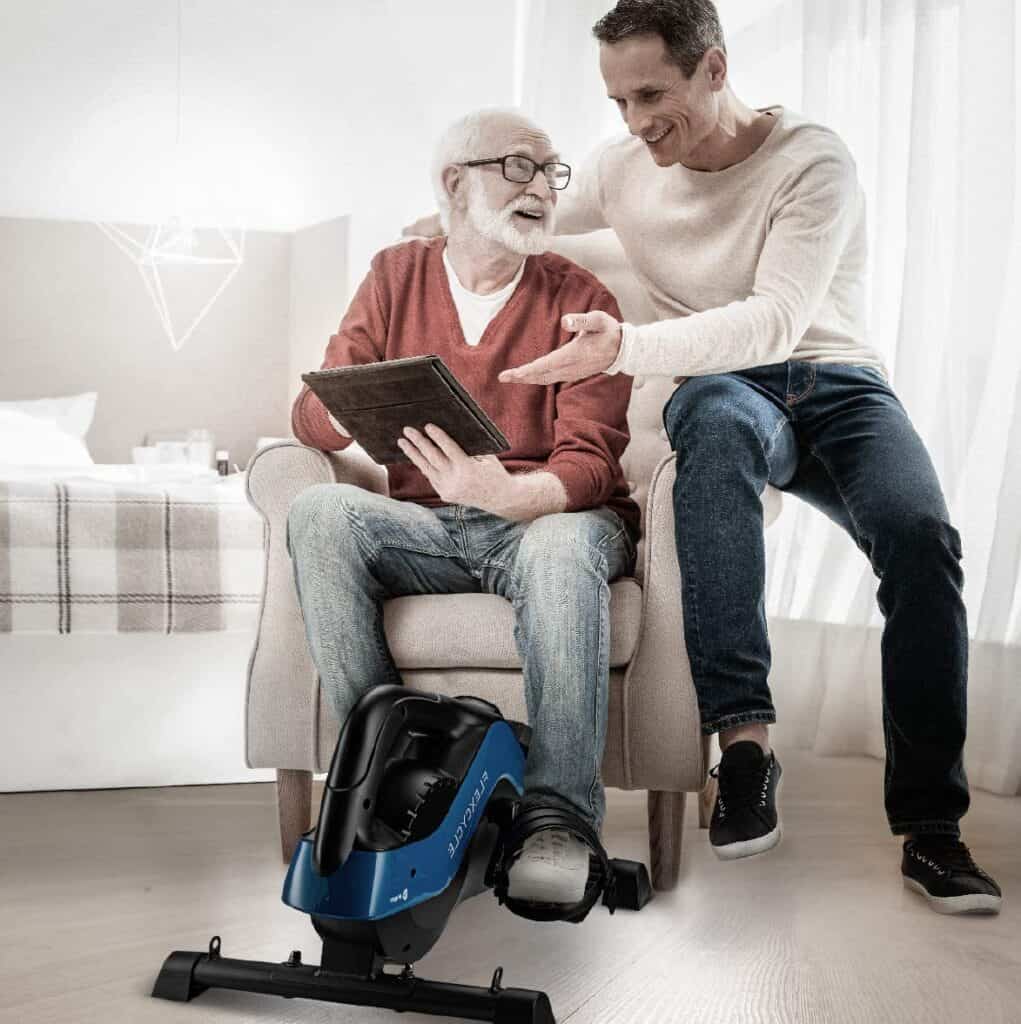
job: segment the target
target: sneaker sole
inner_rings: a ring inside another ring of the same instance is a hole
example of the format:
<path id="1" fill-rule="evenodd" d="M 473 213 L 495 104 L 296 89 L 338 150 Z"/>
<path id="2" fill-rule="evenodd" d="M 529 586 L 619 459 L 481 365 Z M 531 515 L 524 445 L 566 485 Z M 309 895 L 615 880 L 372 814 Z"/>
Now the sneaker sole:
<path id="1" fill-rule="evenodd" d="M 989 894 L 975 893 L 952 897 L 934 897 L 919 881 L 906 876 L 902 876 L 905 887 L 922 895 L 936 912 L 944 914 L 999 914 L 1002 898 Z"/>
<path id="2" fill-rule="evenodd" d="M 778 846 L 782 838 L 782 823 L 780 813 L 780 799 L 783 783 L 782 773 L 777 785 L 775 800 L 777 807 L 777 825 L 773 830 L 759 837 L 753 839 L 717 846 L 711 844 L 713 851 L 718 859 L 726 861 L 740 859 L 764 853 Z"/>
<path id="3" fill-rule="evenodd" d="M 567 891 L 567 885 L 559 885 L 554 881 L 539 883 L 528 881 L 515 886 L 509 886 L 507 896 L 512 899 L 533 903 L 566 906 L 573 906 L 581 901 L 585 894 L 585 888 L 573 899 L 573 893 Z"/>

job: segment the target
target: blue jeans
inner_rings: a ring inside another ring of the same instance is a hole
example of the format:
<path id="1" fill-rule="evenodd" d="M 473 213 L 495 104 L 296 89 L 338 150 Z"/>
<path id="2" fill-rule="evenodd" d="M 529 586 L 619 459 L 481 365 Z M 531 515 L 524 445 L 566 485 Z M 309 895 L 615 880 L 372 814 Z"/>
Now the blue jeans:
<path id="1" fill-rule="evenodd" d="M 705 734 L 745 723 L 776 721 L 769 686 L 770 653 L 764 599 L 765 556 L 760 496 L 767 482 L 817 507 L 851 536 L 880 580 L 876 597 L 885 620 L 882 642 L 883 721 L 886 747 L 885 808 L 892 832 L 959 834 L 959 820 L 969 808 L 969 793 L 962 757 L 966 728 L 967 631 L 959 533 L 953 528 L 934 468 L 901 403 L 878 371 L 850 365 L 793 361 L 689 379 L 674 392 L 664 409 L 664 422 L 676 454 L 675 517 L 676 547 L 682 579 L 685 637 Z"/>
<path id="2" fill-rule="evenodd" d="M 344 483 L 307 488 L 293 503 L 288 517 L 288 541 L 310 651 L 339 722 L 343 722 L 360 696 L 378 684 L 402 682 L 383 633 L 382 600 L 412 594 L 494 593 L 509 599 L 515 611 L 515 640 L 522 662 L 527 710 L 533 733 L 525 773 L 525 803 L 548 802 L 571 810 L 599 830 L 606 810 L 600 775 L 606 732 L 609 668 L 609 581 L 634 572 L 635 544 L 617 513 L 607 508 L 547 515 L 526 523 L 510 521 L 473 507 L 453 505 L 432 508 L 393 499 Z"/>

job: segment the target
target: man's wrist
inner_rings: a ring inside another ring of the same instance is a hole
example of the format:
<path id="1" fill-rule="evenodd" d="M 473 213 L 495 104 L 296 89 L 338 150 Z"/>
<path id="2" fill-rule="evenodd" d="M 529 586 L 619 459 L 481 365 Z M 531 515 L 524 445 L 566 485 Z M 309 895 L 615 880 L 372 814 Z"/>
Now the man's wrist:
<path id="1" fill-rule="evenodd" d="M 617 353 L 613 361 L 603 372 L 609 375 L 625 372 L 624 367 L 631 348 L 634 328 L 630 323 L 623 322 L 619 325 L 620 329 Z"/>
<path id="2" fill-rule="evenodd" d="M 545 515 L 565 511 L 568 501 L 566 490 L 558 477 L 550 471 L 511 474 L 508 480 L 508 488 L 502 510 L 497 513 L 504 518 L 516 521 L 530 521 Z"/>

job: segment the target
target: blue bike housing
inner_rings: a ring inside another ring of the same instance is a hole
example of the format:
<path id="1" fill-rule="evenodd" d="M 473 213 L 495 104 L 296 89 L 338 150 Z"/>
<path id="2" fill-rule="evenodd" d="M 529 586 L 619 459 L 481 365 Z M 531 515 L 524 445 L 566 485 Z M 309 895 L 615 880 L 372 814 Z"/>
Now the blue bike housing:
<path id="1" fill-rule="evenodd" d="M 353 848 L 340 868 L 324 878 L 314 867 L 314 832 L 303 836 L 292 858 L 283 889 L 283 902 L 295 909 L 324 918 L 374 920 L 393 915 L 425 901 L 446 890 L 456 876 L 495 789 L 502 780 L 507 780 L 518 794 L 523 793 L 525 757 L 520 741 L 504 719 L 493 720 L 439 827 L 425 838 L 384 852 Z"/>

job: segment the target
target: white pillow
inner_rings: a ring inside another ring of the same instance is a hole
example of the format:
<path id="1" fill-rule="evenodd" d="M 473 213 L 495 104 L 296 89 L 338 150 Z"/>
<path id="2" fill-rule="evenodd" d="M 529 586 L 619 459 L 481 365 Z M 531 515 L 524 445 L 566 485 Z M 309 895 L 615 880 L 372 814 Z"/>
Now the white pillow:
<path id="1" fill-rule="evenodd" d="M 93 422 L 97 397 L 96 391 L 71 396 L 13 401 L 0 401 L 0 411 L 16 411 L 38 418 L 55 422 L 62 431 L 80 439 L 84 439 Z"/>
<path id="2" fill-rule="evenodd" d="M 29 465 L 90 466 L 94 463 L 82 439 L 61 430 L 55 419 L 46 419 L 30 415 L 20 411 L 1 407 L 7 403 L 1 403 L 0 408 L 0 464 L 17 465 Z"/>

